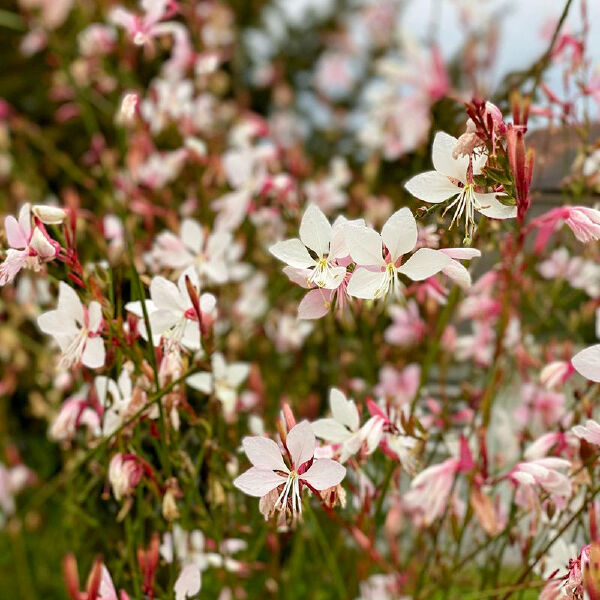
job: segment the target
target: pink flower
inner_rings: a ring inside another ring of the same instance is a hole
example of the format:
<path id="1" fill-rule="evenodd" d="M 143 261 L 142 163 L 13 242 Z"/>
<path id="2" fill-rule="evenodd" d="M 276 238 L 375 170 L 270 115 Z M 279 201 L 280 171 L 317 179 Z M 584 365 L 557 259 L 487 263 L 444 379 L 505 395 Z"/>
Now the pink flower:
<path id="1" fill-rule="evenodd" d="M 11 283 L 20 270 L 25 267 L 38 272 L 41 268 L 42 264 L 56 257 L 60 249 L 60 245 L 49 237 L 42 223 L 38 220 L 32 229 L 31 222 L 31 205 L 27 203 L 20 209 L 18 221 L 12 215 L 5 218 L 5 229 L 7 240 L 10 246 L 5 260 L 0 266 L 0 286 Z M 54 209 L 61 212 L 64 219 L 65 212 L 59 209 Z M 58 222 L 53 219 L 53 223 Z"/>
<path id="2" fill-rule="evenodd" d="M 600 240 L 600 211 L 588 207 L 578 206 L 564 206 L 553 209 L 531 222 L 530 226 L 539 229 L 535 245 L 536 251 L 539 252 L 545 247 L 551 235 L 560 228 L 563 223 L 567 225 L 572 231 L 575 236 L 580 242 L 585 243 Z"/>
<path id="3" fill-rule="evenodd" d="M 153 38 L 167 34 L 173 36 L 173 49 L 171 58 L 165 65 L 165 71 L 184 71 L 192 62 L 193 54 L 187 29 L 180 23 L 173 21 L 164 22 L 164 19 L 172 17 L 177 11 L 177 4 L 172 0 L 141 0 L 140 5 L 145 12 L 141 15 L 135 14 L 121 7 L 114 8 L 109 15 L 110 22 L 125 29 L 135 45 L 151 47 Z"/>
<path id="4" fill-rule="evenodd" d="M 405 306 L 392 305 L 389 309 L 389 313 L 393 320 L 392 324 L 386 329 L 384 335 L 387 342 L 391 344 L 406 347 L 420 342 L 424 337 L 426 328 L 425 323 L 420 316 L 417 303 L 413 300 L 409 300 Z"/>
<path id="5" fill-rule="evenodd" d="M 143 474 L 144 469 L 140 461 L 136 455 L 130 454 L 118 453 L 113 456 L 109 464 L 109 468 L 108 477 L 116 500 L 120 500 L 124 497 L 133 493 Z"/>
<path id="6" fill-rule="evenodd" d="M 246 454 L 253 466 L 234 480 L 234 485 L 246 494 L 256 497 L 263 497 L 277 489 L 279 494 L 273 508 L 286 512 L 290 507 L 293 518 L 302 513 L 302 503 L 301 490 L 305 485 L 312 490 L 323 491 L 338 485 L 345 475 L 347 469 L 337 462 L 326 458 L 314 459 L 316 439 L 309 421 L 303 421 L 293 427 L 287 436 L 286 446 L 290 459 L 291 469 L 284 463 L 280 448 L 274 441 L 264 437 L 245 437 L 242 443 Z"/>
<path id="7" fill-rule="evenodd" d="M 53 421 L 48 432 L 50 438 L 57 441 L 70 440 L 74 438 L 77 428 L 81 426 L 86 426 L 95 437 L 101 433 L 101 421 L 99 413 L 91 407 L 88 401 L 88 387 L 86 384 L 79 392 L 68 398 L 64 401 L 58 414 Z"/>
<path id="8" fill-rule="evenodd" d="M 103 327 L 102 307 L 97 301 L 92 301 L 88 307 L 84 307 L 75 291 L 63 282 L 59 282 L 58 309 L 44 313 L 37 318 L 38 325 L 44 333 L 54 336 L 62 351 L 62 357 L 59 364 L 63 368 L 67 368 L 80 362 L 90 368 L 98 368 L 103 366 L 105 361 L 105 351 L 103 339 L 100 334 Z"/>
<path id="9" fill-rule="evenodd" d="M 538 486 L 550 494 L 563 498 L 568 498 L 571 493 L 571 483 L 568 477 L 559 471 L 562 469 L 568 469 L 571 464 L 568 460 L 554 457 L 548 457 L 530 461 L 518 463 L 511 472 L 509 476 L 512 481 L 525 487 L 530 489 Z"/>
<path id="10" fill-rule="evenodd" d="M 379 382 L 374 390 L 377 395 L 385 397 L 392 400 L 397 405 L 402 405 L 411 401 L 415 394 L 419 385 L 421 370 L 419 365 L 415 364 L 411 364 L 400 371 L 390 366 L 384 366 L 379 373 Z"/>
<path id="11" fill-rule="evenodd" d="M 534 420 L 540 420 L 544 426 L 549 427 L 557 424 L 564 413 L 564 405 L 565 399 L 564 394 L 556 392 L 552 392 L 546 389 L 529 383 L 523 385 L 521 391 L 522 399 L 522 403 L 517 410 L 518 417 L 522 423 L 529 423 Z"/>
<path id="12" fill-rule="evenodd" d="M 553 361 L 544 367 L 540 373 L 540 381 L 547 389 L 551 389 L 563 385 L 570 377 L 574 372 L 574 368 L 569 361 Z"/>
<path id="13" fill-rule="evenodd" d="M 449 458 L 439 464 L 430 466 L 417 475 L 411 482 L 411 489 L 403 496 L 404 504 L 411 511 L 416 511 L 422 515 L 423 523 L 427 526 L 443 514 L 446 507 L 456 474 L 459 470 L 460 460 L 456 458 Z"/>
<path id="14" fill-rule="evenodd" d="M 581 425 L 574 426 L 571 431 L 579 438 L 586 440 L 588 443 L 600 446 L 600 425 L 595 421 L 591 419 L 588 419 L 585 424 L 585 426 Z"/>

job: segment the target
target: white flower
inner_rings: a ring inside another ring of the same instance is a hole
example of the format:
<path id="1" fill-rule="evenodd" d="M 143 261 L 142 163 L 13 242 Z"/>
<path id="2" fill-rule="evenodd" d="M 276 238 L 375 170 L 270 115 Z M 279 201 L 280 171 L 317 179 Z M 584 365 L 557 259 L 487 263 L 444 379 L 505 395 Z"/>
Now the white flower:
<path id="1" fill-rule="evenodd" d="M 389 294 L 400 295 L 403 286 L 398 278 L 400 273 L 413 280 L 418 281 L 426 279 L 439 272 L 450 264 L 451 258 L 440 251 L 421 247 L 402 265 L 401 257 L 415 248 L 418 235 L 416 222 L 409 208 L 402 208 L 389 217 L 382 229 L 381 235 L 368 227 L 357 225 L 347 225 L 344 231 L 347 246 L 351 257 L 358 265 L 348 285 L 348 294 L 355 297 L 367 299 L 383 298 Z"/>
<path id="2" fill-rule="evenodd" d="M 305 269 L 309 270 L 308 281 L 322 288 L 335 289 L 343 282 L 347 268 L 337 265 L 338 250 L 332 242 L 333 238 L 333 228 L 321 210 L 315 204 L 310 204 L 303 215 L 299 232 L 300 239 L 296 238 L 278 242 L 268 249 L 277 258 L 291 267 L 298 269 Z M 316 255 L 315 259 L 309 252 L 308 248 Z"/>
<path id="3" fill-rule="evenodd" d="M 468 176 L 469 164 L 472 160 L 472 175 L 480 174 L 487 160 L 487 155 L 483 154 L 453 158 L 453 151 L 457 143 L 457 139 L 443 132 L 438 132 L 434 139 L 432 151 L 432 159 L 435 170 L 422 173 L 411 178 L 405 185 L 406 189 L 415 197 L 428 203 L 439 203 L 455 198 L 446 208 L 446 212 L 456 206 L 450 228 L 455 223 L 459 222 L 463 214 L 465 215 L 465 229 L 471 235 L 474 227 L 474 214 L 475 210 L 488 217 L 498 219 L 514 218 L 517 214 L 517 207 L 504 205 L 496 197 L 498 193 L 482 193 L 477 191 L 471 177 Z"/>
<path id="4" fill-rule="evenodd" d="M 112 379 L 105 376 L 97 376 L 94 381 L 98 401 L 104 408 L 102 427 L 102 436 L 109 437 L 126 421 L 127 413 L 132 397 L 133 391 L 131 378 L 128 370 L 124 368 L 116 382 Z"/>
<path id="5" fill-rule="evenodd" d="M 330 392 L 330 403 L 332 418 L 323 418 L 312 423 L 312 429 L 316 436 L 332 443 L 341 445 L 340 462 L 344 462 L 358 451 L 361 447 L 372 427 L 372 422 L 375 417 L 371 418 L 361 429 L 359 415 L 356 405 L 352 400 L 348 400 L 338 388 L 332 388 Z M 378 445 L 369 444 L 368 453 L 373 452 Z"/>
<path id="6" fill-rule="evenodd" d="M 44 313 L 37 318 L 38 325 L 44 333 L 54 336 L 62 351 L 62 356 L 59 366 L 63 368 L 67 368 L 79 362 L 90 368 L 98 368 L 104 366 L 105 356 L 104 342 L 100 334 L 103 324 L 101 304 L 93 300 L 86 309 L 75 291 L 63 282 L 59 282 L 58 309 Z"/>
<path id="7" fill-rule="evenodd" d="M 153 267 L 168 267 L 174 269 L 186 269 L 193 265 L 201 281 L 208 281 L 218 284 L 222 284 L 232 279 L 239 279 L 243 274 L 244 266 L 237 262 L 242 252 L 242 247 L 234 242 L 233 235 L 228 231 L 217 231 L 207 235 L 199 223 L 191 219 L 183 219 L 178 237 L 169 231 L 165 231 L 158 235 L 152 250 L 146 257 L 146 261 Z"/>
<path id="8" fill-rule="evenodd" d="M 187 276 L 198 293 L 201 313 L 209 315 L 215 308 L 216 300 L 212 294 L 199 294 L 199 287 L 198 278 L 193 268 L 189 268 L 180 275 L 177 285 L 163 277 L 158 276 L 153 278 L 150 285 L 150 300 L 145 300 L 154 345 L 159 346 L 161 338 L 165 338 L 167 345 L 179 345 L 193 351 L 199 350 L 201 346 L 200 324 L 186 285 Z M 127 304 L 124 308 L 139 317 L 138 330 L 144 339 L 148 339 L 141 302 L 136 301 Z"/>
<path id="9" fill-rule="evenodd" d="M 230 416 L 234 413 L 238 398 L 238 389 L 243 382 L 248 376 L 251 367 L 246 363 L 238 362 L 227 364 L 222 354 L 217 352 L 212 357 L 212 373 L 204 372 L 194 374 L 187 378 L 188 385 L 204 393 L 208 394 L 215 393 L 216 398 L 222 402 L 225 415 Z"/>
<path id="10" fill-rule="evenodd" d="M 188 597 L 193 597 L 201 591 L 202 572 L 211 567 L 224 568 L 229 571 L 236 572 L 240 567 L 240 563 L 228 555 L 246 549 L 246 543 L 242 540 L 233 538 L 224 540 L 219 544 L 218 552 L 207 552 L 205 546 L 205 537 L 202 531 L 196 529 L 190 532 L 185 531 L 176 523 L 173 528 L 173 533 L 165 532 L 160 549 L 160 553 L 167 563 L 172 563 L 175 556 L 182 567 L 174 587 L 176 600 L 184 600 Z"/>
<path id="11" fill-rule="evenodd" d="M 346 470 L 341 464 L 330 459 L 314 459 L 315 443 L 315 436 L 308 421 L 303 421 L 292 428 L 287 436 L 286 445 L 292 460 L 291 469 L 284 463 L 279 446 L 274 441 L 264 437 L 245 437 L 242 443 L 247 456 L 253 466 L 234 480 L 234 485 L 246 494 L 256 497 L 263 497 L 281 486 L 281 490 L 273 508 L 284 511 L 288 509 L 288 499 L 293 518 L 302 513 L 301 486 L 306 485 L 317 491 L 326 490 L 339 484 L 345 476 Z M 311 459 L 312 463 L 308 469 L 301 471 Z"/>

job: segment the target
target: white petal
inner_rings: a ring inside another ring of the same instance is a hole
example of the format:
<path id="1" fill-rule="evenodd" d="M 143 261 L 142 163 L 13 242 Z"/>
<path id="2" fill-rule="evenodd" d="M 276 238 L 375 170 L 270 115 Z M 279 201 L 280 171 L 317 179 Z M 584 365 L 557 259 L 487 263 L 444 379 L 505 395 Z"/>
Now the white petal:
<path id="1" fill-rule="evenodd" d="M 199 223 L 192 219 L 184 219 L 181 224 L 180 235 L 181 239 L 187 248 L 196 254 L 201 252 L 204 242 L 204 233 L 203 229 Z"/>
<path id="2" fill-rule="evenodd" d="M 338 288 L 344 280 L 347 271 L 346 267 L 340 266 L 335 267 L 330 267 L 326 268 L 323 272 L 323 279 L 317 282 L 320 287 L 333 290 Z"/>
<path id="3" fill-rule="evenodd" d="M 241 441 L 245 452 L 248 458 L 254 467 L 267 470 L 289 472 L 283 460 L 281 452 L 276 442 L 268 438 L 260 436 L 248 436 Z"/>
<path id="4" fill-rule="evenodd" d="M 408 261 L 397 270 L 415 281 L 420 281 L 426 279 L 439 272 L 449 264 L 451 259 L 442 252 L 428 248 L 420 248 L 410 257 Z"/>
<path id="5" fill-rule="evenodd" d="M 260 497 L 265 495 L 286 481 L 286 477 L 283 477 L 271 470 L 263 469 L 259 469 L 255 467 L 251 467 L 250 469 L 235 479 L 233 483 L 238 489 L 251 496 L 256 497 Z"/>
<path id="6" fill-rule="evenodd" d="M 600 382 L 600 344 L 585 349 L 581 351 L 572 358 L 571 362 L 576 371 L 589 380 L 596 382 Z"/>
<path id="7" fill-rule="evenodd" d="M 313 457 L 316 443 L 315 436 L 309 422 L 305 420 L 299 423 L 292 428 L 289 433 L 286 440 L 286 444 L 292 458 L 294 470 L 298 468 Z"/>
<path id="8" fill-rule="evenodd" d="M 200 350 L 202 346 L 201 341 L 201 335 L 199 326 L 196 321 L 187 320 L 185 325 L 183 334 L 180 341 L 181 345 L 192 351 Z"/>
<path id="9" fill-rule="evenodd" d="M 359 416 L 357 408 L 355 404 L 352 400 L 348 400 L 344 394 L 337 388 L 332 388 L 330 392 L 330 404 L 333 416 L 336 420 L 346 426 L 352 431 L 356 431 L 359 426 Z"/>
<path id="10" fill-rule="evenodd" d="M 41 331 L 47 334 L 55 336 L 73 336 L 77 334 L 78 330 L 73 320 L 67 319 L 65 318 L 65 314 L 59 310 L 52 310 L 40 315 L 37 320 L 38 325 Z"/>
<path id="11" fill-rule="evenodd" d="M 346 469 L 339 463 L 330 459 L 317 459 L 305 473 L 299 477 L 304 480 L 317 490 L 321 491 L 337 485 L 342 481 L 346 473 Z"/>
<path id="12" fill-rule="evenodd" d="M 176 581 L 174 586 L 175 598 L 177 600 L 185 600 L 189 597 L 193 597 L 199 593 L 201 589 L 201 572 L 199 566 L 195 564 L 189 564 L 183 568 Z"/>
<path id="13" fill-rule="evenodd" d="M 178 322 L 180 318 L 170 310 L 159 309 L 151 313 L 148 318 L 152 332 L 153 338 L 160 337 L 161 335 L 169 330 Z M 143 316 L 142 321 L 143 323 Z"/>
<path id="14" fill-rule="evenodd" d="M 175 312 L 184 312 L 185 310 L 178 287 L 172 282 L 161 276 L 155 276 L 150 283 L 150 295 L 155 305 L 159 309 L 169 310 Z"/>
<path id="15" fill-rule="evenodd" d="M 33 205 L 32 211 L 43 223 L 48 224 L 58 225 L 63 222 L 67 215 L 66 211 L 59 207 L 44 205 Z"/>
<path id="16" fill-rule="evenodd" d="M 414 197 L 429 203 L 439 203 L 457 195 L 460 191 L 459 187 L 451 182 L 446 176 L 436 171 L 428 171 L 415 176 L 406 182 L 405 187 Z"/>
<path id="17" fill-rule="evenodd" d="M 81 325 L 83 325 L 84 315 L 83 306 L 76 292 L 68 285 L 61 281 L 59 284 L 58 309 L 70 318 L 76 320 Z"/>
<path id="18" fill-rule="evenodd" d="M 92 301 L 89 305 L 88 310 L 88 329 L 94 333 L 98 331 L 101 325 L 102 321 L 102 309 L 100 304 L 96 301 Z"/>
<path id="19" fill-rule="evenodd" d="M 501 203 L 496 197 L 499 194 L 493 193 L 475 193 L 476 197 L 484 208 L 478 210 L 480 213 L 489 218 L 499 219 L 516 218 L 518 210 L 516 206 L 508 206 Z"/>
<path id="20" fill-rule="evenodd" d="M 437 132 L 434 140 L 432 150 L 432 161 L 435 169 L 442 174 L 458 179 L 464 183 L 469 162 L 469 156 L 462 156 L 456 159 L 453 158 L 453 152 L 458 140 L 454 137 L 444 132 Z"/>
<path id="21" fill-rule="evenodd" d="M 36 227 L 29 245 L 36 251 L 41 258 L 50 258 L 56 256 L 56 251 L 52 245 L 40 230 L 40 229 Z"/>
<path id="22" fill-rule="evenodd" d="M 304 245 L 314 251 L 317 255 L 321 257 L 329 252 L 329 246 L 331 239 L 332 228 L 327 218 L 319 208 L 315 204 L 310 204 L 303 215 L 299 230 L 299 236 Z"/>
<path id="23" fill-rule="evenodd" d="M 347 225 L 344 229 L 344 235 L 347 247 L 354 262 L 360 265 L 368 266 L 373 265 L 385 265 L 382 252 L 382 239 L 380 235 L 372 229 L 358 225 Z"/>
<path id="24" fill-rule="evenodd" d="M 202 392 L 206 394 L 210 394 L 213 389 L 213 378 L 211 373 L 203 372 L 192 375 L 186 379 L 187 384 L 191 387 Z"/>
<path id="25" fill-rule="evenodd" d="M 143 320 L 144 314 L 141 301 L 132 301 L 125 304 L 125 309 Z M 146 300 L 145 303 L 147 312 L 149 315 L 156 311 L 157 309 L 154 303 L 150 300 Z"/>
<path id="26" fill-rule="evenodd" d="M 236 362 L 229 365 L 227 369 L 227 380 L 229 384 L 236 388 L 240 386 L 244 380 L 248 377 L 250 370 L 250 366 L 248 363 Z"/>
<path id="27" fill-rule="evenodd" d="M 189 279 L 192 286 L 198 292 L 200 288 L 200 282 L 196 270 L 192 265 L 182 272 L 178 279 L 177 286 L 179 293 L 179 304 L 187 309 L 192 307 L 192 305 L 188 291 L 186 279 Z"/>
<path id="28" fill-rule="evenodd" d="M 82 364 L 90 368 L 99 368 L 103 366 L 105 361 L 105 351 L 104 342 L 101 337 L 95 337 L 93 338 L 88 338 L 81 359 Z"/>
<path id="29" fill-rule="evenodd" d="M 366 299 L 373 299 L 377 291 L 385 281 L 386 274 L 382 271 L 373 271 L 363 268 L 357 268 L 354 272 L 348 284 L 347 291 L 350 296 Z"/>
<path id="30" fill-rule="evenodd" d="M 295 268 L 305 268 L 314 266 L 315 262 L 310 255 L 302 242 L 296 238 L 285 240 L 286 241 L 277 242 L 269 248 L 269 252 L 283 262 Z"/>
<path id="31" fill-rule="evenodd" d="M 381 236 L 385 245 L 389 250 L 391 257 L 391 262 L 395 262 L 402 255 L 413 250 L 416 244 L 418 235 L 416 222 L 412 213 L 409 208 L 405 207 L 391 215 L 384 225 L 381 232 Z"/>
<path id="32" fill-rule="evenodd" d="M 336 420 L 331 418 L 322 418 L 324 419 L 319 419 L 311 424 L 313 431 L 317 437 L 332 443 L 339 443 L 343 442 L 349 438 L 351 434 L 346 427 Z"/>

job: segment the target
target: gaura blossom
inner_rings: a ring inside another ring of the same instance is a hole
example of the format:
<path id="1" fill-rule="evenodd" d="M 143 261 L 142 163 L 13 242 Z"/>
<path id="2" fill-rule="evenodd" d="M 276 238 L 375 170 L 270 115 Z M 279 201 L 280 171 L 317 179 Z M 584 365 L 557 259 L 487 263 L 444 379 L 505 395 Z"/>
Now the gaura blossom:
<path id="1" fill-rule="evenodd" d="M 230 417 L 234 414 L 238 398 L 238 389 L 248 376 L 250 371 L 250 365 L 242 362 L 236 362 L 227 364 L 222 354 L 216 351 L 212 356 L 212 373 L 204 372 L 192 375 L 186 379 L 187 384 L 191 387 L 200 391 L 206 394 L 214 393 L 216 397 L 223 405 L 223 409 L 226 416 Z"/>
<path id="2" fill-rule="evenodd" d="M 320 287 L 311 279 L 315 271 L 287 266 L 282 270 L 290 280 L 300 286 L 309 290 L 298 306 L 298 319 L 318 319 L 324 317 L 331 309 L 335 300 L 338 311 L 342 311 L 348 301 L 347 286 L 350 274 L 346 271 L 336 288 L 331 289 Z M 347 267 L 352 262 L 346 243 L 344 232 L 345 228 L 350 225 L 364 225 L 364 219 L 359 219 L 350 221 L 340 215 L 334 222 L 332 226 L 330 247 L 336 256 L 336 264 L 342 267 Z"/>
<path id="3" fill-rule="evenodd" d="M 79 391 L 68 398 L 64 401 L 58 413 L 51 424 L 48 433 L 49 437 L 54 440 L 59 441 L 72 440 L 75 436 L 77 429 L 84 425 L 92 435 L 96 436 L 100 434 L 101 430 L 100 416 L 96 410 L 90 406 L 88 399 L 89 387 L 85 384 Z"/>
<path id="4" fill-rule="evenodd" d="M 424 526 L 428 526 L 444 513 L 453 485 L 455 477 L 459 470 L 460 462 L 458 458 L 449 458 L 439 464 L 433 465 L 425 469 L 412 480 L 410 489 L 403 497 L 404 503 L 409 510 L 418 512 L 422 517 Z"/>
<path id="5" fill-rule="evenodd" d="M 514 218 L 517 214 L 517 207 L 504 205 L 497 198 L 497 192 L 487 193 L 479 191 L 473 180 L 473 176 L 480 175 L 487 161 L 487 155 L 482 153 L 466 157 L 459 156 L 455 159 L 453 155 L 458 139 L 443 132 L 438 132 L 433 140 L 432 159 L 435 170 L 422 173 L 411 178 L 404 186 L 414 197 L 429 203 L 439 203 L 452 199 L 445 212 L 456 206 L 450 227 L 465 215 L 465 231 L 471 236 L 475 226 L 474 215 L 476 211 L 490 218 L 499 219 Z"/>
<path id="6" fill-rule="evenodd" d="M 60 246 L 56 241 L 50 238 L 41 222 L 45 222 L 49 224 L 58 224 L 65 218 L 65 212 L 61 209 L 53 207 L 35 206 L 32 211 L 30 203 L 25 203 L 20 210 L 18 220 L 11 216 L 6 217 L 5 222 L 6 237 L 10 247 L 7 251 L 5 260 L 0 266 L 0 286 L 10 283 L 22 268 L 28 268 L 39 272 L 43 263 L 51 260 L 59 254 Z M 31 221 L 33 212 L 37 219 L 33 227 Z"/>
<path id="7" fill-rule="evenodd" d="M 589 443 L 595 445 L 600 446 L 600 425 L 595 421 L 589 418 L 584 425 L 578 425 L 573 427 L 572 430 L 573 434 L 579 438 L 585 440 Z"/>
<path id="8" fill-rule="evenodd" d="M 319 419 L 312 423 L 312 429 L 316 436 L 330 442 L 340 450 L 339 462 L 343 463 L 359 451 L 364 442 L 366 442 L 366 453 L 370 454 L 376 449 L 379 441 L 379 436 L 369 435 L 373 429 L 373 425 L 377 417 L 373 417 L 361 427 L 359 414 L 355 403 L 347 398 L 338 388 L 331 388 L 329 399 L 332 417 Z"/>
<path id="9" fill-rule="evenodd" d="M 289 467 L 285 464 L 279 447 L 274 441 L 264 437 L 245 437 L 242 443 L 247 456 L 253 466 L 234 480 L 234 485 L 246 494 L 256 497 L 263 497 L 277 489 L 279 493 L 273 508 L 285 513 L 290 509 L 293 519 L 302 514 L 302 500 L 301 491 L 305 485 L 313 490 L 322 491 L 337 486 L 345 476 L 346 469 L 336 461 L 326 458 L 314 459 L 315 443 L 315 436 L 308 421 L 303 421 L 294 426 L 287 435 L 286 446 L 291 463 Z"/>
<path id="10" fill-rule="evenodd" d="M 144 470 L 143 466 L 137 456 L 133 454 L 116 453 L 111 459 L 109 465 L 108 478 L 112 488 L 116 500 L 120 500 L 125 497 L 133 493 L 143 474 Z"/>
<path id="11" fill-rule="evenodd" d="M 387 343 L 403 347 L 408 347 L 421 341 L 425 334 L 426 329 L 425 322 L 421 319 L 417 303 L 412 299 L 407 302 L 405 306 L 394 305 L 390 306 L 388 310 L 389 314 L 392 319 L 392 323 L 385 331 L 384 336 Z"/>
<path id="12" fill-rule="evenodd" d="M 338 250 L 332 243 L 333 229 L 327 218 L 316 205 L 311 204 L 307 208 L 302 218 L 299 233 L 300 239 L 294 238 L 279 242 L 271 246 L 269 250 L 276 258 L 296 269 L 305 269 L 309 271 L 308 282 L 327 289 L 336 289 L 342 282 L 346 273 L 346 267 L 337 264 Z M 315 256 L 310 256 L 309 249 L 313 252 Z"/>
<path id="13" fill-rule="evenodd" d="M 154 267 L 165 267 L 184 270 L 190 267 L 194 267 L 201 281 L 207 281 L 217 284 L 222 284 L 231 279 L 236 279 L 243 275 L 243 265 L 236 263 L 243 249 L 235 242 L 230 231 L 217 231 L 206 235 L 205 231 L 199 223 L 192 219 L 183 219 L 178 237 L 169 231 L 164 231 L 158 235 L 152 250 L 146 257 L 147 262 Z"/>
<path id="14" fill-rule="evenodd" d="M 402 264 L 402 256 L 415 248 L 418 236 L 416 221 L 409 208 L 402 208 L 390 216 L 382 228 L 381 234 L 365 226 L 348 224 L 344 230 L 345 239 L 350 255 L 357 265 L 348 285 L 348 294 L 355 297 L 367 299 L 385 298 L 389 294 L 395 297 L 400 296 L 403 286 L 399 279 L 400 273 L 415 281 L 421 281 L 436 274 L 450 264 L 451 258 L 440 251 L 427 248 L 420 248 L 410 257 L 406 263 Z"/>
<path id="15" fill-rule="evenodd" d="M 84 307 L 76 292 L 64 282 L 59 282 L 58 309 L 44 313 L 37 318 L 38 325 L 43 332 L 53 336 L 61 348 L 62 356 L 58 366 L 62 368 L 68 368 L 80 362 L 90 368 L 98 368 L 103 366 L 105 361 L 105 349 L 101 333 L 103 326 L 102 307 L 97 301 L 91 301 L 88 307 Z"/>
<path id="16" fill-rule="evenodd" d="M 214 296 L 208 293 L 200 294 L 198 278 L 194 269 L 190 267 L 180 275 L 177 285 L 161 276 L 153 277 L 150 286 L 150 300 L 145 300 L 154 345 L 159 346 L 162 337 L 166 340 L 167 345 L 181 346 L 193 351 L 201 350 L 201 324 L 198 318 L 210 318 L 215 308 L 216 300 Z M 148 339 L 148 334 L 145 326 L 143 309 L 140 301 L 126 303 L 125 309 L 139 317 L 138 330 L 144 339 Z M 188 277 L 199 300 L 199 316 L 196 311 L 186 283 Z"/>
<path id="17" fill-rule="evenodd" d="M 167 563 L 172 563 L 176 557 L 182 569 L 175 583 L 174 589 L 176 600 L 184 600 L 188 597 L 192 597 L 200 592 L 202 585 L 202 573 L 210 567 L 223 568 L 231 572 L 239 571 L 243 565 L 229 556 L 234 553 L 245 549 L 246 544 L 243 540 L 234 538 L 223 540 L 213 552 L 208 549 L 211 540 L 206 540 L 201 530 L 185 531 L 176 523 L 173 528 L 173 533 L 168 532 L 164 534 L 162 543 L 160 547 L 160 553 Z"/>
<path id="18" fill-rule="evenodd" d="M 600 240 L 600 211 L 593 208 L 581 206 L 563 206 L 551 210 L 531 222 L 530 227 L 538 229 L 535 245 L 536 252 L 539 252 L 544 249 L 552 234 L 565 224 L 570 228 L 578 241 L 585 243 Z"/>
<path id="19" fill-rule="evenodd" d="M 94 384 L 98 400 L 104 409 L 102 421 L 102 435 L 105 437 L 111 436 L 126 420 L 132 399 L 133 393 L 133 388 L 130 374 L 128 369 L 124 368 L 121 373 L 117 381 L 104 376 L 95 377 Z"/>
<path id="20" fill-rule="evenodd" d="M 135 14 L 121 7 L 113 8 L 108 16 L 110 22 L 125 29 L 135 45 L 151 47 L 153 38 L 163 35 L 171 35 L 173 39 L 173 48 L 170 60 L 165 63 L 165 71 L 172 69 L 178 72 L 185 70 L 191 63 L 193 54 L 187 29 L 179 22 L 163 20 L 174 15 L 176 11 L 172 8 L 177 5 L 169 0 L 140 0 L 140 6 L 144 12 L 142 15 Z"/>
<path id="21" fill-rule="evenodd" d="M 532 488 L 538 486 L 552 495 L 562 498 L 568 498 L 571 493 L 571 483 L 568 477 L 561 472 L 562 469 L 568 469 L 571 465 L 570 461 L 561 458 L 553 457 L 544 458 L 518 463 L 511 472 L 509 476 L 511 480 L 528 488 Z"/>
<path id="22" fill-rule="evenodd" d="M 548 390 L 563 385 L 570 377 L 574 372 L 574 368 L 570 362 L 558 360 L 550 363 L 543 368 L 540 373 L 540 381 Z"/>

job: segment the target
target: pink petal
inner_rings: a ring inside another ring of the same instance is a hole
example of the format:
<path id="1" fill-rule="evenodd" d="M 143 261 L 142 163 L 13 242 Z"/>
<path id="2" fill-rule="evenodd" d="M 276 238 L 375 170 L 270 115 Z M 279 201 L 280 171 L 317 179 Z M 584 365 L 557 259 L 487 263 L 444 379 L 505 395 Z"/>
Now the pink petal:
<path id="1" fill-rule="evenodd" d="M 334 290 L 330 290 L 320 288 L 309 291 L 303 298 L 298 307 L 298 319 L 317 319 L 321 318 L 327 314 L 331 306 L 332 298 L 334 294 Z"/>
<path id="2" fill-rule="evenodd" d="M 5 229 L 7 240 L 10 246 L 15 249 L 23 249 L 27 246 L 28 242 L 27 236 L 17 221 L 12 215 L 5 218 Z"/>

